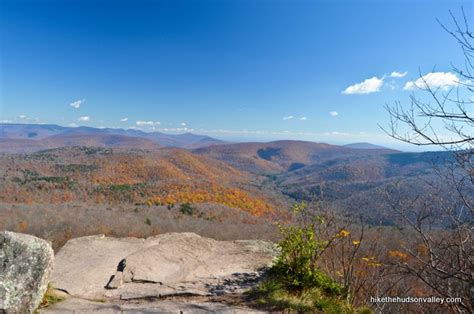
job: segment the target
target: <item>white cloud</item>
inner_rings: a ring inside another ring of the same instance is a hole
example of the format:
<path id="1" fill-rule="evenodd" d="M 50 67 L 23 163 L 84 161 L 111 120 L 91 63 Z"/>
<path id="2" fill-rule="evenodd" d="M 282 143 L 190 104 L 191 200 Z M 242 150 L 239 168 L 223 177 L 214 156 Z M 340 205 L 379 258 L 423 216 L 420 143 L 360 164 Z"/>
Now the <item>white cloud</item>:
<path id="1" fill-rule="evenodd" d="M 389 76 L 389 77 L 396 78 L 400 78 L 405 77 L 408 73 L 407 71 L 403 72 L 393 71 Z"/>
<path id="2" fill-rule="evenodd" d="M 383 84 L 383 78 L 372 77 L 372 78 L 367 79 L 360 83 L 357 83 L 346 88 L 342 93 L 345 94 L 368 94 L 376 92 L 379 92 Z"/>
<path id="3" fill-rule="evenodd" d="M 294 116 L 290 115 L 291 116 L 286 116 L 281 119 L 285 120 L 290 120 L 294 118 Z"/>
<path id="4" fill-rule="evenodd" d="M 430 72 L 419 78 L 415 81 L 407 81 L 404 87 L 404 90 L 413 90 L 417 88 L 424 89 L 428 87 L 433 88 L 437 88 L 446 89 L 458 85 L 460 82 L 460 80 L 455 73 L 449 72 Z"/>
<path id="5" fill-rule="evenodd" d="M 23 115 L 19 115 L 18 118 L 23 120 L 28 118 L 26 117 L 28 116 L 21 114 Z"/>
<path id="6" fill-rule="evenodd" d="M 180 123 L 181 126 L 186 126 L 186 123 L 182 122 L 184 123 Z"/>
<path id="7" fill-rule="evenodd" d="M 339 113 L 336 111 L 333 111 L 329 112 L 329 115 L 334 116 L 332 117 L 338 116 Z"/>
<path id="8" fill-rule="evenodd" d="M 307 117 L 305 116 L 302 117 L 301 116 L 299 120 L 304 121 L 308 120 L 307 119 Z"/>
<path id="9" fill-rule="evenodd" d="M 88 116 L 82 116 L 78 118 L 77 121 L 84 122 L 90 121 L 90 117 Z"/>
<path id="10" fill-rule="evenodd" d="M 79 109 L 81 105 L 85 102 L 85 99 L 81 99 L 83 100 L 78 100 L 71 103 L 70 102 L 70 106 L 76 109 Z"/>
<path id="11" fill-rule="evenodd" d="M 192 128 L 182 127 L 184 128 L 168 128 L 160 129 L 160 131 L 169 132 L 194 132 L 194 129 Z"/>
<path id="12" fill-rule="evenodd" d="M 140 121 L 136 121 L 136 125 L 141 126 L 151 126 L 160 125 L 161 123 L 157 121 L 146 121 L 138 120 Z"/>
<path id="13" fill-rule="evenodd" d="M 392 138 L 383 133 L 353 132 L 330 131 L 315 133 L 317 132 L 296 132 L 285 130 L 272 130 L 274 131 L 266 130 L 249 130 L 245 129 L 239 130 L 217 129 L 196 129 L 195 132 L 199 134 L 204 134 L 212 136 L 232 137 L 239 136 L 257 138 L 269 140 L 272 139 L 296 139 L 300 140 L 303 139 L 319 142 L 329 140 L 345 139 L 347 142 L 356 141 L 381 142 L 382 140 L 387 141 L 391 141 Z M 177 131 L 177 129 L 162 129 L 159 131 Z"/>
<path id="14" fill-rule="evenodd" d="M 127 122 L 128 120 L 128 118 L 124 118 L 120 119 L 120 122 Z"/>

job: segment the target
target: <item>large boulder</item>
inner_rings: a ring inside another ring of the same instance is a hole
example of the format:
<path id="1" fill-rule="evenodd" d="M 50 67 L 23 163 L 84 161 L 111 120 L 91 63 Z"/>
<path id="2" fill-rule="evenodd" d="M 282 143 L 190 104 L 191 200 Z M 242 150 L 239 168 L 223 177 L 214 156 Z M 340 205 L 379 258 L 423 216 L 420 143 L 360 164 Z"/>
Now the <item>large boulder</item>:
<path id="1" fill-rule="evenodd" d="M 50 245 L 45 241 L 30 235 L 16 233 L 12 232 L 4 231 L 0 233 L 0 309 L 8 313 L 32 313 L 39 305 L 47 289 L 49 276 L 53 268 L 54 253 Z"/>
<path id="2" fill-rule="evenodd" d="M 71 240 L 57 254 L 52 280 L 54 287 L 66 291 L 73 296 L 90 299 L 115 300 L 133 300 L 147 298 L 186 295 L 208 296 L 229 293 L 240 293 L 255 284 L 266 267 L 270 266 L 277 253 L 276 246 L 270 242 L 255 240 L 227 241 L 218 241 L 190 233 L 169 233 L 146 239 L 126 238 L 119 239 L 97 236 L 84 237 Z"/>

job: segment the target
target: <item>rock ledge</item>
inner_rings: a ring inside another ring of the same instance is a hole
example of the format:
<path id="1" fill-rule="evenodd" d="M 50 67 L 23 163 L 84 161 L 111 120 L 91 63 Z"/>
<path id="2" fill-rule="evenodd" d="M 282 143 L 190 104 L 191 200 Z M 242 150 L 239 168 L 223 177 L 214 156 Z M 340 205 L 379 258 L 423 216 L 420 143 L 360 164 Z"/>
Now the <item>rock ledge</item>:
<path id="1" fill-rule="evenodd" d="M 276 245 L 270 242 L 257 240 L 219 241 L 202 237 L 193 233 L 168 233 L 146 239 L 128 238 L 111 238 L 103 236 L 90 236 L 70 240 L 56 256 L 56 266 L 53 273 L 52 280 L 54 287 L 64 291 L 76 298 L 117 303 L 147 299 L 160 299 L 179 296 L 213 296 L 242 293 L 256 284 L 265 270 L 271 265 L 277 253 Z"/>
<path id="2" fill-rule="evenodd" d="M 12 232 L 4 231 L 0 233 L 0 312 L 4 311 L 8 313 L 32 313 L 39 305 L 47 288 L 49 276 L 53 268 L 54 253 L 50 245 L 45 241 L 30 235 L 16 233 Z"/>

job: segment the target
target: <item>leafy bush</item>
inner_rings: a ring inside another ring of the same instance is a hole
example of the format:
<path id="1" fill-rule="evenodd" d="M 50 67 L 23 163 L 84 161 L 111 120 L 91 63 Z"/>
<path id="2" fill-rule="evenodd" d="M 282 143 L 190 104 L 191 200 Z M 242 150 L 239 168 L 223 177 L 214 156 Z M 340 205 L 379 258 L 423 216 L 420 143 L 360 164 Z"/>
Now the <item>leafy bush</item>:
<path id="1" fill-rule="evenodd" d="M 333 241 L 335 239 L 326 240 L 318 239 L 317 230 L 317 224 L 322 224 L 324 218 L 320 216 L 316 216 L 307 223 L 305 222 L 295 226 L 284 227 L 280 225 L 280 230 L 284 238 L 278 244 L 281 251 L 275 264 L 272 268 L 272 272 L 283 280 L 285 286 L 291 290 L 300 291 L 310 288 L 320 288 L 326 293 L 332 295 L 343 295 L 345 292 L 341 285 L 340 285 L 317 267 L 317 260 Z M 293 209 L 294 212 L 298 213 L 306 209 L 305 203 L 295 205 Z"/>
<path id="2" fill-rule="evenodd" d="M 318 239 L 317 227 L 324 223 L 324 216 L 318 216 L 311 217 L 306 215 L 307 205 L 303 202 L 294 206 L 292 211 L 296 214 L 306 216 L 298 224 L 287 227 L 280 225 L 280 231 L 283 237 L 279 243 L 280 253 L 275 264 L 272 268 L 272 273 L 282 279 L 284 283 L 290 290 L 301 291 L 310 288 L 320 288 L 326 293 L 333 295 L 344 295 L 343 287 L 336 282 L 318 268 L 317 261 L 321 255 L 337 238 L 342 232 L 330 239 Z"/>
<path id="3" fill-rule="evenodd" d="M 188 202 L 180 205 L 180 212 L 187 215 L 192 215 L 194 214 L 196 209 Z"/>
<path id="4" fill-rule="evenodd" d="M 344 229 L 340 230 L 335 234 L 329 235 L 322 232 L 322 226 L 328 223 L 324 215 L 310 214 L 305 203 L 299 203 L 292 208 L 296 218 L 296 224 L 289 226 L 279 225 L 282 238 L 278 244 L 280 251 L 275 263 L 270 270 L 267 279 L 249 293 L 256 299 L 258 304 L 273 309 L 290 309 L 303 312 L 320 311 L 335 313 L 350 313 L 355 312 L 348 300 L 346 289 L 318 267 L 318 260 L 326 250 L 341 239 L 349 236 L 350 232 Z"/>

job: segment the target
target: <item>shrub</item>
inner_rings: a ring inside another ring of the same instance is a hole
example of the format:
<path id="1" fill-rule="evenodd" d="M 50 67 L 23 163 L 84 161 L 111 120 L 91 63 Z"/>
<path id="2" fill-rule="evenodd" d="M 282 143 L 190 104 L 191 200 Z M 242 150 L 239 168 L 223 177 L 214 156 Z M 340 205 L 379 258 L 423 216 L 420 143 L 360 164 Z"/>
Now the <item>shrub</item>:
<path id="1" fill-rule="evenodd" d="M 188 202 L 180 205 L 180 212 L 187 215 L 192 215 L 194 214 L 196 209 Z"/>
<path id="2" fill-rule="evenodd" d="M 115 192 L 124 192 L 138 190 L 136 189 L 144 188 L 145 184 L 143 183 L 137 183 L 135 184 L 110 184 L 108 187 L 110 191 Z"/>
<path id="3" fill-rule="evenodd" d="M 274 264 L 270 270 L 266 279 L 256 288 L 250 291 L 250 296 L 256 300 L 257 304 L 266 308 L 275 310 L 288 309 L 295 310 L 299 312 L 316 312 L 320 311 L 334 313 L 351 313 L 356 312 L 347 299 L 348 294 L 345 288 L 317 266 L 319 259 L 326 250 L 341 239 L 349 236 L 350 232 L 344 229 L 340 230 L 334 234 L 327 234 L 322 231 L 322 226 L 328 223 L 325 216 L 309 213 L 305 203 L 299 203 L 292 208 L 296 218 L 296 224 L 289 226 L 279 225 L 282 238 L 278 244 L 280 251 Z"/>
<path id="4" fill-rule="evenodd" d="M 308 288 L 297 293 L 289 291 L 286 281 L 280 277 L 271 275 L 262 282 L 255 288 L 247 293 L 256 306 L 272 312 L 284 310 L 283 313 L 312 313 L 316 312 L 333 313 L 354 313 L 356 312 L 349 303 L 345 299 L 327 295 L 318 288 Z"/>
<path id="5" fill-rule="evenodd" d="M 344 230 L 329 240 L 322 239 L 318 239 L 317 229 L 317 225 L 323 223 L 324 218 L 320 216 L 315 216 L 308 220 L 304 220 L 297 225 L 288 227 L 280 226 L 280 230 L 283 237 L 279 243 L 280 253 L 275 264 L 271 270 L 274 275 L 282 279 L 284 284 L 289 290 L 298 291 L 302 291 L 306 289 L 319 288 L 327 294 L 340 296 L 345 293 L 343 287 L 318 268 L 317 263 L 320 256 L 331 244 L 337 238 L 345 235 Z M 302 203 L 294 206 L 293 211 L 298 214 L 306 209 L 306 204 Z"/>

